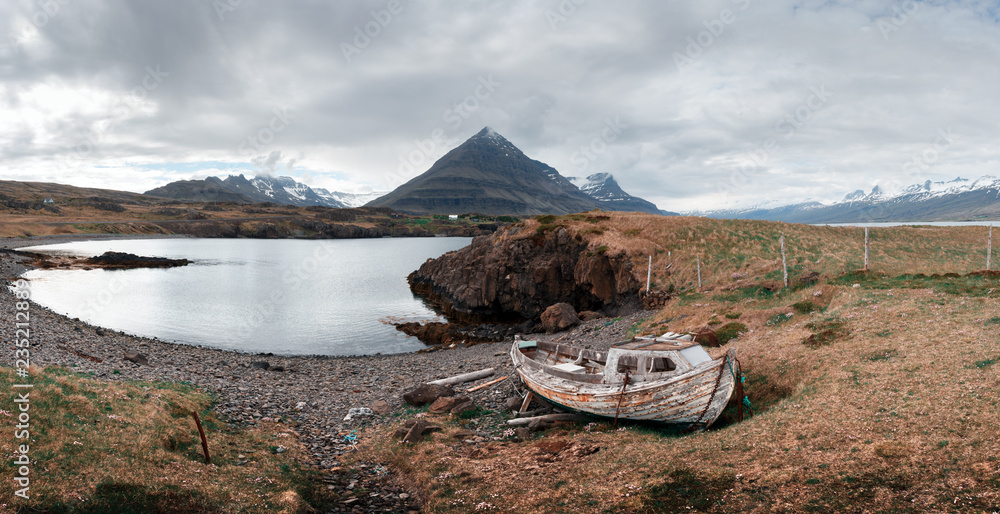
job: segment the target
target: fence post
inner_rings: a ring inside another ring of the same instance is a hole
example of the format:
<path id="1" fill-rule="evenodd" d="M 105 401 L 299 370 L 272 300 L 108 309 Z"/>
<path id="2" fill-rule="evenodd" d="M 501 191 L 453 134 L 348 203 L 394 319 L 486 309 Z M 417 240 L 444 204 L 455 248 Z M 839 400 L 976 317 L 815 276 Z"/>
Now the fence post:
<path id="1" fill-rule="evenodd" d="M 988 242 L 987 251 L 986 270 L 990 272 L 991 262 L 992 240 L 992 230 L 993 226 L 991 224 L 989 228 Z"/>
<path id="2" fill-rule="evenodd" d="M 702 287 L 702 280 L 700 264 L 700 256 L 696 256 L 697 272 L 698 289 L 700 290 Z"/>
<path id="3" fill-rule="evenodd" d="M 647 273 L 647 276 L 646 289 L 648 295 L 651 285 L 651 279 L 652 261 L 652 257 L 650 254 L 649 259 L 649 261 Z"/>
<path id="4" fill-rule="evenodd" d="M 870 244 L 869 231 L 869 227 L 865 227 L 865 240 L 864 263 L 864 270 L 869 272 L 869 260 Z"/>
<path id="5" fill-rule="evenodd" d="M 782 262 L 783 271 L 784 287 L 788 287 L 788 275 L 785 244 L 785 239 L 783 235 L 780 238 L 780 242 Z"/>

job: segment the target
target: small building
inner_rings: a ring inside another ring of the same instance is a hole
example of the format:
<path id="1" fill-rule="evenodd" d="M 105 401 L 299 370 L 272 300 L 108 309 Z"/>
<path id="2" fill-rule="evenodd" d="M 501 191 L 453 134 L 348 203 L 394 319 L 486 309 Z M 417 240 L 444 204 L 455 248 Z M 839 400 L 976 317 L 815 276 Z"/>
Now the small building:
<path id="1" fill-rule="evenodd" d="M 449 220 L 458 220 L 458 215 L 450 215 L 448 216 Z"/>
<path id="2" fill-rule="evenodd" d="M 51 198 L 45 198 L 43 201 L 44 204 L 54 204 L 54 200 Z"/>

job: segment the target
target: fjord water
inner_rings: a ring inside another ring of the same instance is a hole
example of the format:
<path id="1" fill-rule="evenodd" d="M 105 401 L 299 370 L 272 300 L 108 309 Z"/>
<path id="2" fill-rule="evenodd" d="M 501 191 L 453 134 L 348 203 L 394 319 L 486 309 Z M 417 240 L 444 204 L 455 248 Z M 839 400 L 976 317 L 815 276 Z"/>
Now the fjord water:
<path id="1" fill-rule="evenodd" d="M 56 312 L 102 327 L 163 340 L 247 352 L 286 355 L 355 355 L 410 352 L 425 347 L 417 339 L 398 332 L 388 321 L 439 319 L 431 309 L 409 291 L 406 276 L 426 260 L 467 245 L 472 239 L 435 237 L 338 240 L 158 239 L 79 242 L 32 247 L 31 251 L 88 256 L 115 250 L 145 256 L 190 259 L 193 263 L 179 268 L 116 270 L 33 270 L 24 275 L 31 280 L 32 299 Z"/>

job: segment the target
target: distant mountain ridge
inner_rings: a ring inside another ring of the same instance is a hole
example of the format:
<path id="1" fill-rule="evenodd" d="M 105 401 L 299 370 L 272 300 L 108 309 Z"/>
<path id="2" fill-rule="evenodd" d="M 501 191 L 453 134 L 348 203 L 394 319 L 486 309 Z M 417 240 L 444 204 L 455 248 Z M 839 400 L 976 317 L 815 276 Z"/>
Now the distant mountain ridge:
<path id="1" fill-rule="evenodd" d="M 689 214 L 717 218 L 757 219 L 801 223 L 843 223 L 866 222 L 974 220 L 1000 219 L 1000 179 L 992 175 L 973 180 L 958 178 L 945 182 L 927 181 L 906 187 L 896 192 L 887 191 L 876 184 L 868 194 L 860 189 L 848 194 L 839 202 L 827 205 L 816 202 L 807 202 L 766 209 L 723 210 L 695 212 Z"/>
<path id="2" fill-rule="evenodd" d="M 504 214 L 527 216 L 542 214 L 563 214 L 587 211 L 597 208 L 608 210 L 634 210 L 662 214 L 654 204 L 624 193 L 609 174 L 602 174 L 590 190 L 582 190 L 551 166 L 530 158 L 504 137 L 489 127 L 486 127 L 436 161 L 427 171 L 402 185 L 392 192 L 371 202 L 366 205 L 389 207 L 402 212 L 445 214 L 472 212 L 495 215 Z"/>
<path id="3" fill-rule="evenodd" d="M 190 201 L 226 201 L 242 203 L 269 202 L 300 206 L 318 205 L 339 208 L 360 206 L 385 193 L 369 193 L 359 194 L 332 192 L 322 188 L 313 188 L 286 176 L 275 177 L 259 176 L 249 179 L 241 174 L 221 179 L 213 176 L 202 180 L 177 181 L 143 193 L 147 195 Z"/>
<path id="4" fill-rule="evenodd" d="M 605 210 L 629 212 L 642 212 L 666 215 L 677 215 L 677 213 L 661 210 L 653 203 L 625 192 L 610 173 L 597 173 L 582 179 L 574 177 L 567 177 L 572 182 L 578 186 L 580 190 L 600 202 L 600 207 Z"/>

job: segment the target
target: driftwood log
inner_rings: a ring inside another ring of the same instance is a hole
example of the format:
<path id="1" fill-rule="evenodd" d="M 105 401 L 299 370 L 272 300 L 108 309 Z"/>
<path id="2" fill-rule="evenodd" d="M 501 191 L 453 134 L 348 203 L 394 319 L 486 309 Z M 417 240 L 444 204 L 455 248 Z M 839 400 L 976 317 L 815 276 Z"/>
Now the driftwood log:
<path id="1" fill-rule="evenodd" d="M 494 368 L 486 368 L 486 369 L 458 375 L 429 382 L 427 384 L 435 385 L 450 386 L 472 381 L 488 377 L 494 374 L 495 372 Z"/>
<path id="2" fill-rule="evenodd" d="M 546 422 L 567 421 L 586 421 L 585 417 L 576 414 L 568 413 L 560 413 L 556 414 L 550 414 L 539 416 L 512 419 L 507 421 L 507 424 L 511 426 L 524 426 L 529 425 L 534 421 Z"/>

